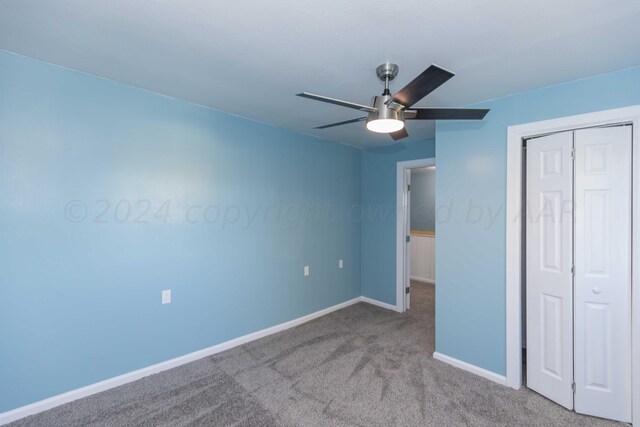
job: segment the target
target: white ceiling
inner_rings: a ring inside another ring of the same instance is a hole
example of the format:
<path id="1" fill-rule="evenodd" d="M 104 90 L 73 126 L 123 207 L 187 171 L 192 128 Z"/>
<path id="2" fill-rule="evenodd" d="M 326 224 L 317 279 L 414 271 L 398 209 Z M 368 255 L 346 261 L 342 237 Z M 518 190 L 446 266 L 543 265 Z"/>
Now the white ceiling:
<path id="1" fill-rule="evenodd" d="M 386 60 L 397 63 L 401 70 L 391 89 L 396 91 L 433 62 L 458 74 L 417 106 L 458 106 L 640 64 L 640 2 L 636 0 L 429 0 L 392 2 L 387 0 L 244 0 L 231 1 L 185 0 L 0 0 L 0 48 L 271 124 L 361 147 L 390 144 L 390 138 L 365 131 L 362 122 L 326 130 L 312 130 L 314 126 L 358 117 L 360 112 L 296 97 L 295 92 L 308 91 L 365 104 L 382 91 L 382 84 L 375 75 L 375 67 Z M 407 126 L 413 140 L 433 135 L 433 122 L 411 122 Z"/>

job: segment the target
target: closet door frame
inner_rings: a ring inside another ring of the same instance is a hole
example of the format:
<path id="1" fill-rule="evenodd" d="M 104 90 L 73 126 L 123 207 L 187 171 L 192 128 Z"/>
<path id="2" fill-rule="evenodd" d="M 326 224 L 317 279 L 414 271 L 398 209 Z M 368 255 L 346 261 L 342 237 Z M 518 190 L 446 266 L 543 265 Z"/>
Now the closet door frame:
<path id="1" fill-rule="evenodd" d="M 522 387 L 522 345 L 521 292 L 523 268 L 522 258 L 523 248 L 521 212 L 523 200 L 522 188 L 523 182 L 523 143 L 526 139 L 547 134 L 584 128 L 620 124 L 629 124 L 633 125 L 632 138 L 633 161 L 632 194 L 633 223 L 632 240 L 632 359 L 635 363 L 632 367 L 633 382 L 632 389 L 633 424 L 640 426 L 640 361 L 640 341 L 640 135 L 640 105 L 560 118 L 508 127 L 507 146 L 506 236 L 506 385 L 517 390 Z"/>

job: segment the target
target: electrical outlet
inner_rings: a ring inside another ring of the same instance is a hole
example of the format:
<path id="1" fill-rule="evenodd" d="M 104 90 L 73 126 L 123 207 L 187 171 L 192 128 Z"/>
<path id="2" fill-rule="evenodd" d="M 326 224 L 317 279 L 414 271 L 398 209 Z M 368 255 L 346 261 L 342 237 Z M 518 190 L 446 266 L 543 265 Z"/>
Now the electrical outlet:
<path id="1" fill-rule="evenodd" d="M 309 266 L 304 266 L 304 276 L 309 276 L 310 272 L 310 270 Z"/>
<path id="2" fill-rule="evenodd" d="M 163 290 L 162 293 L 162 304 L 167 304 L 171 303 L 171 290 Z"/>
<path id="3" fill-rule="evenodd" d="M 338 262 L 338 268 L 342 269 L 343 267 L 343 259 L 339 259 Z"/>

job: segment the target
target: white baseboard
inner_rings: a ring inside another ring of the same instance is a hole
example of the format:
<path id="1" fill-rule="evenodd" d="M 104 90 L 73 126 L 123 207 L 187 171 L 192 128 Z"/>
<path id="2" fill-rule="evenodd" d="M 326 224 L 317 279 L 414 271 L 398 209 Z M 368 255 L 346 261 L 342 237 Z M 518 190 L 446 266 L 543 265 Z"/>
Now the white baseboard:
<path id="1" fill-rule="evenodd" d="M 368 297 L 360 296 L 360 301 L 364 302 L 381 307 L 387 309 L 398 312 L 400 312 L 400 311 L 396 305 L 393 305 L 386 303 Z"/>
<path id="2" fill-rule="evenodd" d="M 425 283 L 431 284 L 435 284 L 435 280 L 431 279 L 424 278 L 416 276 L 410 276 L 410 279 L 413 280 Z"/>
<path id="3" fill-rule="evenodd" d="M 443 354 L 434 351 L 433 357 L 435 359 L 475 374 L 484 378 L 492 381 L 502 385 L 506 385 L 506 376 L 497 374 L 493 372 L 477 366 Z"/>
<path id="4" fill-rule="evenodd" d="M 249 342 L 293 327 L 362 301 L 381 306 L 388 306 L 388 304 L 362 297 L 358 297 L 339 304 L 323 309 L 305 316 L 227 341 L 195 352 L 127 373 L 102 381 L 17 408 L 0 414 L 0 426 L 34 414 L 42 412 L 72 401 L 92 395 L 184 364 L 218 353 Z"/>

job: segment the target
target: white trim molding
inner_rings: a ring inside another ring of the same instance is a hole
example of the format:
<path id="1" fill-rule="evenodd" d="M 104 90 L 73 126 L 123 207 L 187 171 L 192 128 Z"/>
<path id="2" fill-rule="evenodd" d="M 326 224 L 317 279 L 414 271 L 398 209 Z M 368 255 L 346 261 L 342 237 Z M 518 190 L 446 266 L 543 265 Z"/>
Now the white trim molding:
<path id="1" fill-rule="evenodd" d="M 433 358 L 458 368 L 472 373 L 494 382 L 502 385 L 506 385 L 506 377 L 504 376 L 485 369 L 477 366 L 443 354 L 442 353 L 434 352 L 433 354 Z"/>
<path id="2" fill-rule="evenodd" d="M 368 297 L 360 296 L 360 301 L 373 305 L 381 307 L 390 310 L 394 311 L 399 312 L 398 307 L 395 305 L 390 304 L 374 299 Z"/>
<path id="3" fill-rule="evenodd" d="M 396 311 L 401 312 L 405 312 L 405 300 L 404 277 L 406 264 L 405 259 L 407 255 L 405 252 L 405 219 L 407 216 L 408 198 L 406 180 L 405 176 L 408 169 L 412 169 L 432 166 L 436 166 L 436 159 L 434 158 L 428 158 L 397 162 L 397 168 L 396 191 L 397 198 L 396 223 Z"/>
<path id="4" fill-rule="evenodd" d="M 522 249 L 522 224 L 520 215 L 522 204 L 522 147 L 524 139 L 547 134 L 584 128 L 625 123 L 631 123 L 633 127 L 632 145 L 633 149 L 633 192 L 632 196 L 633 216 L 632 249 L 632 336 L 633 384 L 632 388 L 633 404 L 633 425 L 640 425 L 640 367 L 636 361 L 640 361 L 640 172 L 640 105 L 608 110 L 513 126 L 508 127 L 507 147 L 506 236 L 506 385 L 518 390 L 522 384 L 521 276 L 523 267 L 521 263 Z"/>
<path id="5" fill-rule="evenodd" d="M 0 414 L 0 425 L 4 425 L 25 417 L 39 413 L 70 402 L 138 380 L 145 377 L 171 369 L 221 352 L 238 346 L 285 330 L 302 324 L 338 310 L 360 302 L 367 303 L 396 311 L 395 306 L 369 298 L 361 296 L 298 318 L 264 329 L 194 352 L 102 381 L 14 409 Z"/>

